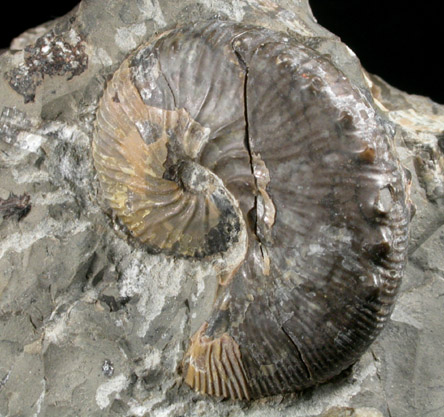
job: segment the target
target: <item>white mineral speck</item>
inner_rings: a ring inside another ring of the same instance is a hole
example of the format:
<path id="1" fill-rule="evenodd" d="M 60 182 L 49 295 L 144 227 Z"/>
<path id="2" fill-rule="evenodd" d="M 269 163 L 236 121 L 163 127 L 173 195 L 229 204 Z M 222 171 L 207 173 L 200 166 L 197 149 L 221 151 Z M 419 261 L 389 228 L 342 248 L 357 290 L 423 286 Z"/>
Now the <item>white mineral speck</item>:
<path id="1" fill-rule="evenodd" d="M 138 3 L 139 8 L 143 14 L 147 19 L 152 19 L 157 25 L 162 26 L 167 25 L 158 0 L 143 0 Z"/>
<path id="2" fill-rule="evenodd" d="M 148 353 L 144 360 L 144 368 L 147 369 L 153 369 L 157 367 L 161 362 L 161 351 L 153 348 L 152 352 Z"/>
<path id="3" fill-rule="evenodd" d="M 111 58 L 104 48 L 97 48 L 95 53 L 92 57 L 93 64 L 94 63 L 100 64 L 104 66 L 111 66 L 113 62 Z"/>
<path id="4" fill-rule="evenodd" d="M 144 23 L 139 23 L 141 24 L 136 24 L 129 27 L 119 28 L 115 36 L 115 41 L 118 47 L 123 51 L 127 52 L 137 47 L 141 39 L 146 33 L 146 27 Z"/>
<path id="5" fill-rule="evenodd" d="M 18 135 L 16 143 L 21 149 L 26 150 L 30 152 L 35 152 L 39 149 L 41 145 L 45 140 L 45 138 L 39 135 L 25 132 L 22 132 Z"/>
<path id="6" fill-rule="evenodd" d="M 129 384 L 129 380 L 122 373 L 104 383 L 99 386 L 96 391 L 96 402 L 100 409 L 104 409 L 109 405 L 111 401 L 109 397 L 114 393 L 118 393 L 126 388 Z"/>
<path id="7" fill-rule="evenodd" d="M 322 253 L 323 252 L 323 248 L 318 244 L 310 244 L 309 246 L 308 255 L 310 256 L 315 254 Z"/>

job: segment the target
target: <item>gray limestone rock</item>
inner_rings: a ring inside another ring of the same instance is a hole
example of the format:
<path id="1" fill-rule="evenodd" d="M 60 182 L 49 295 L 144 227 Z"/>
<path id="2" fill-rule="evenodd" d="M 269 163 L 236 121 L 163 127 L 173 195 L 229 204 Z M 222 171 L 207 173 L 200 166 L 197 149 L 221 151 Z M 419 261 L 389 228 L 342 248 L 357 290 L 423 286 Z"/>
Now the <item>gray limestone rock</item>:
<path id="1" fill-rule="evenodd" d="M 426 98 L 402 93 L 361 68 L 358 58 L 338 38 L 317 24 L 306 0 L 182 0 L 130 0 L 84 0 L 66 16 L 24 33 L 0 57 L 0 211 L 0 416 L 143 416 L 348 417 L 439 417 L 444 415 L 444 322 L 441 318 L 444 296 L 444 108 Z M 349 371 L 334 380 L 303 393 L 268 398 L 249 403 L 219 400 L 193 393 L 183 382 L 180 367 L 190 337 L 210 311 L 217 284 L 212 280 L 215 265 L 149 254 L 125 235 L 102 200 L 91 156 L 91 138 L 96 109 L 106 82 L 128 53 L 157 33 L 195 21 L 215 18 L 232 20 L 283 31 L 329 57 L 363 91 L 370 91 L 381 114 L 391 121 L 398 155 L 412 174 L 412 199 L 418 210 L 412 222 L 409 261 L 399 298 L 390 322 L 368 352 Z"/>

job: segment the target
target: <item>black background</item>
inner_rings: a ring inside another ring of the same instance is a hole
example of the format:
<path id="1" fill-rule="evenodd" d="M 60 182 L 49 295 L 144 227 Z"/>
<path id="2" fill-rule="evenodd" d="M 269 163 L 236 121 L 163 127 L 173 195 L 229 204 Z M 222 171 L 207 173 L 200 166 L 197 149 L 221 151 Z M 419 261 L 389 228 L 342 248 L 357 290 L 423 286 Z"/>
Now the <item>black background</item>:
<path id="1" fill-rule="evenodd" d="M 444 15 L 439 6 L 443 1 L 424 0 L 420 1 L 410 0 L 310 0 L 313 12 L 319 23 L 340 37 L 357 55 L 366 69 L 370 72 L 378 75 L 394 86 L 410 93 L 428 96 L 439 103 L 444 104 L 444 67 L 441 61 L 444 54 Z M 11 39 L 27 29 L 64 14 L 71 10 L 79 2 L 75 0 L 46 1 L 42 0 L 24 1 L 6 2 L 10 9 L 2 14 L 2 25 L 0 25 L 0 48 L 7 48 Z"/>
<path id="2" fill-rule="evenodd" d="M 340 37 L 356 54 L 367 71 L 380 76 L 390 84 L 409 93 L 428 96 L 438 103 L 444 104 L 444 66 L 442 62 L 444 53 L 444 18 L 442 0 L 406 0 L 402 1 L 392 0 L 309 0 L 313 13 L 320 24 Z"/>

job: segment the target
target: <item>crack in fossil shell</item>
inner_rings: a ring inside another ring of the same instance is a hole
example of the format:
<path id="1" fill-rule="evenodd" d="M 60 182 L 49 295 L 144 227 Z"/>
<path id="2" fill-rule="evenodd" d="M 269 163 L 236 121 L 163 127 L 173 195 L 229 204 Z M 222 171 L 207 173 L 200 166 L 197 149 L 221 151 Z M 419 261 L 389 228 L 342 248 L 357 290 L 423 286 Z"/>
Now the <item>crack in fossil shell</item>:
<path id="1" fill-rule="evenodd" d="M 127 58 L 108 84 L 98 109 L 92 152 L 105 199 L 132 235 L 152 249 L 174 256 L 225 261 L 217 277 L 220 284 L 213 311 L 193 338 L 184 360 L 184 381 L 199 392 L 237 399 L 248 399 L 303 389 L 328 380 L 355 362 L 377 336 L 390 314 L 405 266 L 411 206 L 406 175 L 393 151 L 383 123 L 365 97 L 334 65 L 315 51 L 279 33 L 262 28 L 215 20 L 177 29 L 161 34 Z"/>

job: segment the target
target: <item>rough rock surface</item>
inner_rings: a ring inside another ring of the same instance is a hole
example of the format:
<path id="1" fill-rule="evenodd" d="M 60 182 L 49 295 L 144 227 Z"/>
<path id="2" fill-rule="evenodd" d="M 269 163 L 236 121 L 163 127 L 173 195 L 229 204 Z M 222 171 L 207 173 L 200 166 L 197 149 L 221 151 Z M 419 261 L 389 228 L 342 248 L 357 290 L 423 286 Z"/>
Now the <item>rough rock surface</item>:
<path id="1" fill-rule="evenodd" d="M 220 416 L 279 417 L 283 416 L 326 417 L 439 417 L 444 415 L 444 322 L 442 315 L 444 288 L 444 107 L 423 98 L 400 92 L 377 77 L 365 73 L 354 53 L 314 20 L 306 0 L 184 0 L 180 2 L 169 0 L 84 0 L 66 16 L 23 34 L 0 58 L 0 314 L 0 416 Z M 216 285 L 211 265 L 150 254 L 122 234 L 102 201 L 91 157 L 91 135 L 96 107 L 106 81 L 128 53 L 156 33 L 193 20 L 227 18 L 284 31 L 330 57 L 357 86 L 372 93 L 375 105 L 392 123 L 395 142 L 400 158 L 413 174 L 412 199 L 418 209 L 412 223 L 409 263 L 392 319 L 371 348 L 353 368 L 335 380 L 304 393 L 275 397 L 249 403 L 222 401 L 198 395 L 182 384 L 180 364 L 189 339 L 211 307 Z"/>

